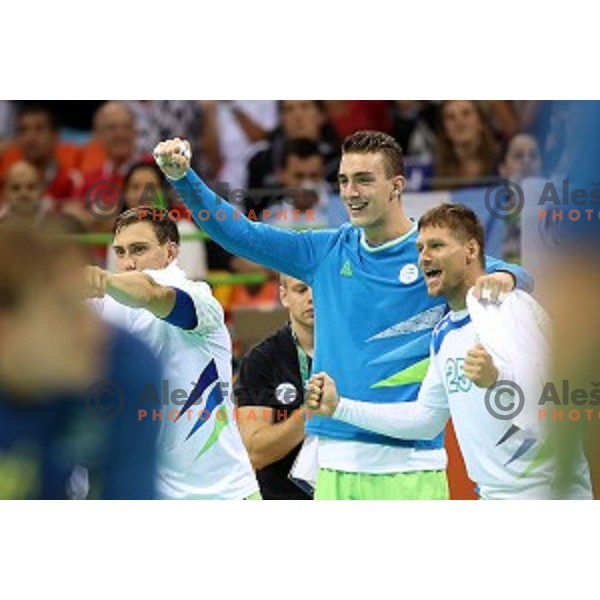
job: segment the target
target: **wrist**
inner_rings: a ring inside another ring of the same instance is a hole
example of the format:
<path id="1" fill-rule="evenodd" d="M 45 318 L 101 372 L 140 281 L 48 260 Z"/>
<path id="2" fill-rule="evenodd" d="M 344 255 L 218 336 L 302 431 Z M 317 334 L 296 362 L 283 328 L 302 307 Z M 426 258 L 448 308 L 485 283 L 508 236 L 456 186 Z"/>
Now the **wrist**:
<path id="1" fill-rule="evenodd" d="M 345 409 L 347 401 L 343 398 L 336 396 L 335 408 L 331 416 L 332 418 L 337 419 L 343 418 L 344 409 Z"/>

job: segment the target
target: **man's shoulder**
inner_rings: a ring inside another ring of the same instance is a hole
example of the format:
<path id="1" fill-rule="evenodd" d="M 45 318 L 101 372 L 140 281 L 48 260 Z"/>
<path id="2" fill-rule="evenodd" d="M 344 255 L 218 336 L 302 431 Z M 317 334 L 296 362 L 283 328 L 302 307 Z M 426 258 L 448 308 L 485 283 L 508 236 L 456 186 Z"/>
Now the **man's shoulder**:
<path id="1" fill-rule="evenodd" d="M 294 343 L 290 325 L 287 323 L 272 334 L 260 341 L 249 350 L 245 358 L 252 360 L 270 360 L 274 356 L 280 356 L 294 349 Z"/>

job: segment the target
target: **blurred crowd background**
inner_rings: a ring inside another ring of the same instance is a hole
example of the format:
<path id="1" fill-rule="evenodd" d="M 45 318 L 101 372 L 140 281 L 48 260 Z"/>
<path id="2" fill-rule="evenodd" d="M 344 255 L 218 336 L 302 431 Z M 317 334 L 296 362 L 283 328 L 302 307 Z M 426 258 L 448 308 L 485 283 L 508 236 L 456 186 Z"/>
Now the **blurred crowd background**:
<path id="1" fill-rule="evenodd" d="M 115 265 L 109 248 L 112 228 L 118 212 L 140 204 L 177 209 L 181 204 L 152 161 L 151 151 L 160 140 L 178 135 L 192 143 L 194 167 L 210 185 L 236 204 L 249 217 L 283 227 L 336 227 L 347 219 L 336 185 L 340 143 L 346 135 L 360 129 L 377 129 L 393 135 L 405 151 L 408 214 L 416 216 L 434 202 L 457 200 L 472 206 L 485 221 L 489 253 L 516 261 L 520 259 L 519 224 L 491 219 L 484 206 L 483 190 L 501 176 L 517 180 L 559 171 L 568 117 L 548 101 L 406 101 L 316 100 L 247 101 L 0 101 L 0 225 L 16 224 L 76 234 L 90 249 L 90 260 L 111 268 Z M 227 312 L 238 355 L 261 331 L 236 332 L 235 313 L 246 309 L 266 313 L 279 309 L 277 275 L 238 257 L 231 256 L 207 239 L 192 221 L 183 218 L 178 222 L 183 241 L 179 263 L 191 278 L 209 280 Z M 240 329 L 249 329 L 247 318 Z M 539 127 L 550 120 L 552 127 Z"/>

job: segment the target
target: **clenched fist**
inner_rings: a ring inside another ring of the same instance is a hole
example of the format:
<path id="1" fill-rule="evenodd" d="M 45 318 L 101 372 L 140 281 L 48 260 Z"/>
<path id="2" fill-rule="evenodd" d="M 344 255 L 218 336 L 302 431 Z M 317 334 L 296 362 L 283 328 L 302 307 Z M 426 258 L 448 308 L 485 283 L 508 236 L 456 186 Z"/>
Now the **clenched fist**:
<path id="1" fill-rule="evenodd" d="M 159 167 L 167 177 L 173 180 L 181 179 L 186 173 L 190 167 L 191 156 L 191 148 L 189 142 L 175 137 L 174 139 L 161 142 L 156 146 L 153 153 L 156 162 Z"/>
<path id="2" fill-rule="evenodd" d="M 339 398 L 334 380 L 325 372 L 313 375 L 308 382 L 306 397 L 306 403 L 309 409 L 314 411 L 317 416 L 330 416 L 334 414 L 339 402 Z"/>
<path id="3" fill-rule="evenodd" d="M 110 273 L 107 271 L 96 266 L 87 266 L 85 268 L 86 294 L 88 298 L 103 298 L 105 295 L 107 290 Z"/>
<path id="4" fill-rule="evenodd" d="M 498 379 L 499 375 L 499 371 L 495 365 L 491 356 L 479 342 L 467 352 L 463 366 L 463 374 L 480 388 L 487 388 L 494 384 Z"/>

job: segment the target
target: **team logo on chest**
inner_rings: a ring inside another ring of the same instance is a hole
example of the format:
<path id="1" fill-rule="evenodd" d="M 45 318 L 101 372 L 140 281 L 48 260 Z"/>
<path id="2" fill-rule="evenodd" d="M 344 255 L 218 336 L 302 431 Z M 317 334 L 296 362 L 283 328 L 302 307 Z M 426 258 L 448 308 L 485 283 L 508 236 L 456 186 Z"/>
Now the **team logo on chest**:
<path id="1" fill-rule="evenodd" d="M 399 276 L 399 281 L 406 285 L 410 284 L 414 282 L 418 279 L 419 275 L 419 270 L 417 264 L 410 263 L 405 265 L 400 269 Z"/>
<path id="2" fill-rule="evenodd" d="M 292 383 L 286 382 L 279 384 L 275 390 L 275 396 L 278 401 L 282 404 L 287 405 L 293 403 L 297 397 L 298 393 L 295 386 Z"/>

